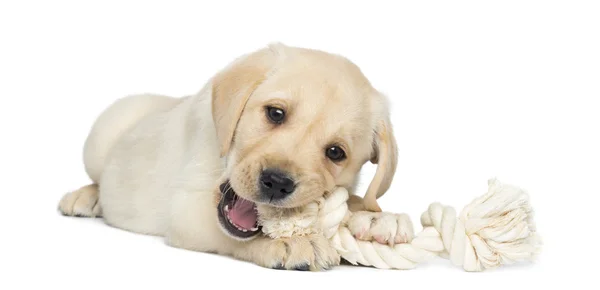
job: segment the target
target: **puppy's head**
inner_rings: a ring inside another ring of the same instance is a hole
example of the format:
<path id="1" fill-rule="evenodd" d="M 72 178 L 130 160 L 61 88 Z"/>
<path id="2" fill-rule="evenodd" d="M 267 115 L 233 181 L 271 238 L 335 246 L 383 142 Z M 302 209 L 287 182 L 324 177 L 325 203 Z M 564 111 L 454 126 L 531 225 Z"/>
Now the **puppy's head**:
<path id="1" fill-rule="evenodd" d="M 227 157 L 226 179 L 228 183 L 222 187 L 223 197 L 219 206 L 222 222 L 232 235 L 241 238 L 253 236 L 256 229 L 256 203 L 276 208 L 294 208 L 314 200 L 337 186 L 343 186 L 352 191 L 356 185 L 359 170 L 367 160 L 379 165 L 364 199 L 365 207 L 370 210 L 381 211 L 375 199 L 383 195 L 390 185 L 397 163 L 396 144 L 391 126 L 385 97 L 374 89 L 356 65 L 343 57 L 319 51 L 275 44 L 266 48 L 241 57 L 214 77 L 212 91 L 212 112 L 222 155 Z"/>

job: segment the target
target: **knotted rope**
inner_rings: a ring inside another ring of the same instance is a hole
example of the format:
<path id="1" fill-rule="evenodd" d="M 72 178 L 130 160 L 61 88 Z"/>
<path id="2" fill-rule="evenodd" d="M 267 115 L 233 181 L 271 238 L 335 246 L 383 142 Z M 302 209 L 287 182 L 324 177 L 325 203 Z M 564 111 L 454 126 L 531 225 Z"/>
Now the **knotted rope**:
<path id="1" fill-rule="evenodd" d="M 419 263 L 427 261 L 436 256 L 447 258 L 456 266 L 460 266 L 467 271 L 481 271 L 499 266 L 533 259 L 539 251 L 541 243 L 533 220 L 532 211 L 527 193 L 516 187 L 504 184 L 495 179 L 489 179 L 488 184 L 488 192 L 466 206 L 458 217 L 454 208 L 433 202 L 421 217 L 422 231 L 409 243 L 391 246 L 378 243 L 358 240 L 352 235 L 346 224 L 352 214 L 347 208 L 348 191 L 343 188 L 338 188 L 329 195 L 310 204 L 292 218 L 268 221 L 262 221 L 263 231 L 273 238 L 301 234 L 318 232 L 324 234 L 343 259 L 355 265 L 371 266 L 383 269 L 412 269 Z"/>

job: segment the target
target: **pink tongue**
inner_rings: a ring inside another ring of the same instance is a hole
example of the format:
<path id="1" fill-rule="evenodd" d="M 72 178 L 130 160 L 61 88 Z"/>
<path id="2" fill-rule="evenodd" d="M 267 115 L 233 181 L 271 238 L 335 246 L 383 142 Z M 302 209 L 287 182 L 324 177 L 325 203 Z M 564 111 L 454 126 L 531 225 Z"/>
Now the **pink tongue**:
<path id="1" fill-rule="evenodd" d="M 234 223 L 238 226 L 248 230 L 256 226 L 257 218 L 257 214 L 254 205 L 254 203 L 244 199 L 240 198 L 236 201 L 235 201 L 232 207 L 229 211 L 229 217 L 233 223 Z"/>

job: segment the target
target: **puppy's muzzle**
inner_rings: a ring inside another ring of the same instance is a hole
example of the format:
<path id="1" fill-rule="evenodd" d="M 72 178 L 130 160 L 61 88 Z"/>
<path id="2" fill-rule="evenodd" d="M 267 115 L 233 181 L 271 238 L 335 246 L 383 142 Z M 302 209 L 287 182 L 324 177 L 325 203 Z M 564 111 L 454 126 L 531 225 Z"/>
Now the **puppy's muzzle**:
<path id="1" fill-rule="evenodd" d="M 261 193 L 264 199 L 269 200 L 269 202 L 282 200 L 294 192 L 295 188 L 295 184 L 294 180 L 289 177 L 289 175 L 281 171 L 273 169 L 266 169 L 261 173 L 260 178 L 260 185 Z"/>

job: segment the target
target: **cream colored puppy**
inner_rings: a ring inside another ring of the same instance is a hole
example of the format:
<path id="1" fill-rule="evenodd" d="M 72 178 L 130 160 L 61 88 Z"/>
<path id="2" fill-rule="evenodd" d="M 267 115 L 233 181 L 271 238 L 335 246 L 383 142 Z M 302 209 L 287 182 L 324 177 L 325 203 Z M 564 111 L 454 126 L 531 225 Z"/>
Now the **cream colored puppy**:
<path id="1" fill-rule="evenodd" d="M 316 235 L 277 239 L 269 239 L 261 234 L 258 218 L 273 218 L 306 204 L 338 186 L 347 187 L 352 193 L 356 185 L 360 168 L 367 161 L 377 163 L 378 167 L 364 199 L 355 195 L 349 200 L 352 211 L 361 211 L 348 224 L 357 237 L 391 244 L 409 241 L 413 233 L 407 216 L 382 213 L 376 201 L 388 189 L 395 171 L 397 161 L 396 147 L 385 97 L 372 87 L 358 67 L 345 58 L 320 51 L 275 44 L 238 58 L 208 81 L 198 94 L 180 98 L 152 95 L 130 96 L 116 101 L 96 121 L 85 143 L 84 160 L 86 170 L 93 183 L 66 195 L 58 206 L 64 215 L 103 217 L 107 224 L 137 233 L 164 236 L 168 245 L 192 250 L 218 253 L 253 262 L 266 267 L 303 270 L 325 269 L 340 262 L 340 258 L 324 237 Z"/>

